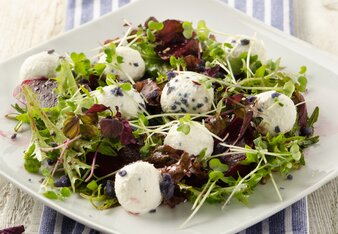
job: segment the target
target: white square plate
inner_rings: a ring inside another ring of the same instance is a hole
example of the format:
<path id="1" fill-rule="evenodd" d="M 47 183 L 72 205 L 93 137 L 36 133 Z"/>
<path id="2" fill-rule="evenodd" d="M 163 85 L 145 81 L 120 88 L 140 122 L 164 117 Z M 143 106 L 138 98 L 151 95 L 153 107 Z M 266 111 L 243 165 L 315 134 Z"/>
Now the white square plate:
<path id="1" fill-rule="evenodd" d="M 224 4 L 214 0 L 197 1 L 193 0 L 138 0 L 117 11 L 65 34 L 0 64 L 0 75 L 1 79 L 0 92 L 1 107 L 0 112 L 0 174 L 47 205 L 68 216 L 84 224 L 105 232 L 118 233 L 231 233 L 239 231 L 268 217 L 295 202 L 318 188 L 338 175 L 338 160 L 336 146 L 338 139 L 338 91 L 337 60 L 330 56 L 297 39 L 287 35 L 228 7 Z M 278 186 L 286 188 L 281 191 L 284 201 L 280 203 L 271 183 L 258 187 L 255 193 L 250 199 L 249 207 L 234 202 L 222 212 L 219 205 L 205 205 L 184 230 L 177 230 L 178 226 L 189 216 L 191 204 L 183 204 L 173 209 L 165 207 L 159 208 L 155 214 L 149 214 L 138 216 L 131 215 L 119 208 L 102 211 L 95 210 L 89 202 L 75 195 L 65 201 L 51 201 L 38 193 L 40 176 L 33 175 L 26 172 L 23 166 L 23 152 L 28 144 L 30 137 L 28 132 L 19 135 L 15 141 L 10 140 L 14 123 L 4 118 L 5 114 L 11 111 L 10 104 L 16 102 L 12 96 L 12 91 L 19 82 L 18 75 L 19 67 L 27 56 L 44 50 L 53 49 L 60 53 L 74 51 L 88 51 L 106 39 L 122 35 L 122 20 L 126 19 L 136 25 L 145 21 L 150 16 L 154 16 L 160 20 L 171 18 L 195 22 L 204 19 L 209 27 L 221 32 L 253 35 L 255 34 L 265 42 L 269 57 L 274 58 L 281 57 L 284 65 L 291 71 L 298 71 L 299 67 L 305 64 L 308 68 L 309 85 L 306 97 L 310 111 L 316 106 L 320 106 L 320 118 L 315 132 L 320 135 L 320 143 L 306 151 L 306 166 L 293 173 L 294 179 L 290 181 L 277 179 Z"/>

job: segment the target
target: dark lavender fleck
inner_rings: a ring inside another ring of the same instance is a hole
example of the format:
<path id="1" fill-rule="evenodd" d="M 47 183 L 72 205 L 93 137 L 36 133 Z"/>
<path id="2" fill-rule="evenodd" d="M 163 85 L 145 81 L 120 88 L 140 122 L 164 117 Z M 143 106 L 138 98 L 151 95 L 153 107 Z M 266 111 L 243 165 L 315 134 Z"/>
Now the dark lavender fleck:
<path id="1" fill-rule="evenodd" d="M 234 43 L 232 44 L 236 43 L 236 40 L 232 40 L 231 43 Z"/>
<path id="2" fill-rule="evenodd" d="M 207 104 L 209 100 L 208 97 L 204 97 L 205 104 L 206 102 Z"/>
<path id="3" fill-rule="evenodd" d="M 123 93 L 121 88 L 119 87 L 117 87 L 111 90 L 110 91 L 112 95 L 117 96 L 123 96 Z"/>
<path id="4" fill-rule="evenodd" d="M 167 72 L 167 77 L 169 81 L 173 78 L 177 76 L 177 74 L 175 72 L 171 71 L 169 72 Z"/>
<path id="5" fill-rule="evenodd" d="M 156 209 L 153 209 L 148 212 L 150 213 L 156 213 Z"/>
<path id="6" fill-rule="evenodd" d="M 260 112 L 262 112 L 264 111 L 260 108 L 256 109 Z"/>
<path id="7" fill-rule="evenodd" d="M 185 93 L 184 96 L 185 98 L 188 97 L 188 93 Z"/>
<path id="8" fill-rule="evenodd" d="M 11 137 L 12 141 L 13 140 L 17 137 L 17 134 L 15 132 Z"/>
<path id="9" fill-rule="evenodd" d="M 30 183 L 32 181 L 30 177 L 28 180 Z"/>
<path id="10" fill-rule="evenodd" d="M 252 96 L 248 96 L 247 99 L 248 102 L 250 103 L 254 102 L 257 98 L 258 97 Z"/>
<path id="11" fill-rule="evenodd" d="M 47 52 L 48 54 L 52 54 L 56 51 L 53 49 L 49 50 Z"/>
<path id="12" fill-rule="evenodd" d="M 179 93 L 178 96 L 182 96 L 182 93 Z"/>
<path id="13" fill-rule="evenodd" d="M 176 110 L 177 108 L 177 106 L 176 105 L 172 105 L 171 108 L 172 110 Z"/>
<path id="14" fill-rule="evenodd" d="M 240 40 L 241 45 L 244 45 L 242 46 L 247 45 L 250 43 L 250 40 L 247 39 L 244 39 Z"/>
<path id="15" fill-rule="evenodd" d="M 127 175 L 127 174 L 126 170 L 121 170 L 117 173 L 122 177 L 123 177 Z"/>
<path id="16" fill-rule="evenodd" d="M 153 99 L 155 99 L 159 96 L 158 91 L 154 91 L 149 94 L 149 99 L 155 100 Z"/>
<path id="17" fill-rule="evenodd" d="M 280 133 L 280 129 L 279 126 L 276 126 L 274 130 L 276 133 Z"/>
<path id="18" fill-rule="evenodd" d="M 293 178 L 294 177 L 290 174 L 288 174 L 287 177 L 288 180 L 292 180 Z"/>
<path id="19" fill-rule="evenodd" d="M 276 92 L 275 92 L 270 95 L 272 96 L 270 97 L 275 98 L 280 96 L 280 93 Z"/>
<path id="20" fill-rule="evenodd" d="M 174 81 L 174 82 L 178 82 L 178 81 L 177 77 Z"/>
<path id="21" fill-rule="evenodd" d="M 203 103 L 199 103 L 195 106 L 198 108 L 204 107 L 203 106 L 204 104 Z"/>
<path id="22" fill-rule="evenodd" d="M 145 109 L 146 107 L 144 103 L 139 103 L 140 106 Z"/>
<path id="23" fill-rule="evenodd" d="M 139 64 L 135 62 L 134 64 L 133 62 L 134 67 L 138 67 L 139 65 Z"/>
<path id="24" fill-rule="evenodd" d="M 188 106 L 188 100 L 184 98 L 181 98 L 180 100 L 184 105 Z"/>
<path id="25" fill-rule="evenodd" d="M 179 105 L 181 105 L 181 103 L 177 101 L 174 101 L 174 104 Z"/>
<path id="26" fill-rule="evenodd" d="M 186 112 L 186 109 L 182 107 L 181 108 L 181 112 Z"/>
<path id="27" fill-rule="evenodd" d="M 168 95 L 173 91 L 175 90 L 175 87 L 171 87 L 169 86 L 167 91 L 167 95 Z"/>

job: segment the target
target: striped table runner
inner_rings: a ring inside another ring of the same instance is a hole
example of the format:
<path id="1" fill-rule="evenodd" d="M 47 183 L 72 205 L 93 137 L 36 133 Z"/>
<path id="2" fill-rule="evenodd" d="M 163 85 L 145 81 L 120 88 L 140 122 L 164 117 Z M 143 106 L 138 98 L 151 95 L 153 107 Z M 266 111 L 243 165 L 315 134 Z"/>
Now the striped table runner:
<path id="1" fill-rule="evenodd" d="M 289 34 L 293 34 L 292 0 L 221 0 L 230 6 L 246 13 L 249 15 L 258 19 Z M 308 233 L 308 221 L 307 204 L 306 197 L 283 210 L 263 221 L 252 226 L 247 229 L 240 232 L 240 234 L 248 234 L 273 233 L 277 234 L 286 233 L 303 234 Z M 69 30 L 121 7 L 129 3 L 131 0 L 68 0 L 66 30 Z M 40 227 L 40 233 L 46 234 L 59 233 L 71 233 L 75 234 L 82 233 L 99 233 L 67 217 L 60 214 L 48 207 L 44 207 Z"/>

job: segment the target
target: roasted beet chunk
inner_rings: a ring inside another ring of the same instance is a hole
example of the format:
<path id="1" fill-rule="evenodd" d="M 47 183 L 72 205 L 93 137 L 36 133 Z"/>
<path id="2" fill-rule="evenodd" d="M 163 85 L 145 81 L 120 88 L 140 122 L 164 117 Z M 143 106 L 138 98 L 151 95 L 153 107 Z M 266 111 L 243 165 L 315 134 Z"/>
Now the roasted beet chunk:
<path id="1" fill-rule="evenodd" d="M 164 60 L 168 60 L 171 56 L 180 57 L 185 57 L 189 68 L 194 69 L 199 63 L 199 59 L 200 55 L 199 48 L 199 44 L 197 40 L 193 38 L 194 36 L 190 39 L 186 39 L 183 34 L 183 29 L 182 22 L 177 20 L 167 20 L 163 22 L 164 28 L 155 34 L 155 38 L 156 36 L 156 41 L 157 45 L 155 50 L 160 57 Z"/>
<path id="2" fill-rule="evenodd" d="M 178 44 L 183 42 L 186 40 L 184 36 L 183 35 L 183 28 L 182 23 L 181 21 L 168 19 L 163 22 L 164 27 L 163 28 L 163 29 L 159 31 L 156 35 L 156 41 L 164 45 L 167 44 Z"/>
<path id="3" fill-rule="evenodd" d="M 62 175 L 64 176 L 61 176 L 58 180 L 54 182 L 54 186 L 57 187 L 67 187 L 71 185 L 69 178 L 67 175 Z"/>
<path id="4" fill-rule="evenodd" d="M 146 80 L 137 82 L 134 86 L 134 88 L 144 96 L 147 102 L 148 107 L 149 106 L 153 106 L 157 107 L 160 106 L 160 99 L 162 91 L 160 87 L 158 86 L 156 82 L 149 79 Z"/>

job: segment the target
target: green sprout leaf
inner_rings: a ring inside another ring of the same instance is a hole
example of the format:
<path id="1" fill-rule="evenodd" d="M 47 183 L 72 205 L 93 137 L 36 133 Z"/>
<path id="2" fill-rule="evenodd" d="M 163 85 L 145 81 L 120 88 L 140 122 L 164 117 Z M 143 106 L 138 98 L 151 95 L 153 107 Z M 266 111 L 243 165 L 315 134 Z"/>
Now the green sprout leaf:
<path id="1" fill-rule="evenodd" d="M 300 92 L 304 92 L 306 91 L 307 81 L 306 77 L 304 76 L 300 76 L 298 79 L 298 84 L 299 82 L 298 89 Z"/>
<path id="2" fill-rule="evenodd" d="M 113 85 L 117 83 L 117 79 L 115 75 L 111 73 L 110 73 L 106 75 L 106 81 L 107 85 Z"/>
<path id="3" fill-rule="evenodd" d="M 224 164 L 217 158 L 214 158 L 209 161 L 209 166 L 212 170 L 216 171 L 225 172 L 229 169 L 228 165 Z"/>
<path id="4" fill-rule="evenodd" d="M 266 69 L 266 65 L 263 65 L 257 69 L 255 73 L 255 76 L 258 77 L 264 77 Z"/>
<path id="5" fill-rule="evenodd" d="M 301 66 L 300 69 L 299 73 L 301 74 L 305 74 L 307 70 L 307 67 L 305 66 Z"/>
<path id="6" fill-rule="evenodd" d="M 34 157 L 26 157 L 25 159 L 24 166 L 27 171 L 31 173 L 38 173 L 41 166 L 41 162 L 37 159 Z"/>
<path id="7" fill-rule="evenodd" d="M 190 22 L 183 22 L 182 26 L 184 30 L 183 29 L 183 34 L 186 39 L 188 39 L 192 38 L 194 30 L 192 26 L 192 23 Z"/>
<path id="8" fill-rule="evenodd" d="M 98 76 L 101 76 L 103 72 L 106 67 L 107 66 L 103 63 L 96 63 L 93 68 L 94 70 L 94 74 Z"/>
<path id="9" fill-rule="evenodd" d="M 148 27 L 150 30 L 154 30 L 158 31 L 163 29 L 164 25 L 162 22 L 156 22 L 152 20 L 151 19 L 148 23 Z"/>
<path id="10" fill-rule="evenodd" d="M 48 198 L 53 200 L 57 200 L 58 199 L 58 195 L 53 191 L 45 191 L 47 192 L 43 193 L 44 196 Z"/>
<path id="11" fill-rule="evenodd" d="M 177 131 L 183 132 L 186 136 L 187 135 L 190 133 L 190 125 L 188 124 L 180 124 L 177 129 Z"/>
<path id="12" fill-rule="evenodd" d="M 299 161 L 301 157 L 301 154 L 300 149 L 298 145 L 298 144 L 295 143 L 291 146 L 290 151 L 290 152 L 293 158 L 297 161 Z"/>
<path id="13" fill-rule="evenodd" d="M 72 60 L 74 64 L 74 69 L 75 73 L 83 76 L 87 76 L 89 73 L 90 67 L 91 69 L 91 64 L 89 59 L 88 59 L 84 53 L 79 53 L 72 52 L 70 55 L 70 57 Z"/>
<path id="14" fill-rule="evenodd" d="M 98 186 L 95 180 L 93 180 L 89 183 L 88 183 L 86 187 L 91 190 L 94 191 L 98 188 Z"/>
<path id="15" fill-rule="evenodd" d="M 124 83 L 120 85 L 120 88 L 125 91 L 130 91 L 132 89 L 132 85 L 129 83 Z"/>
<path id="16" fill-rule="evenodd" d="M 295 86 L 294 84 L 291 80 L 289 81 L 288 82 L 284 84 L 283 89 L 284 94 L 289 97 L 291 97 L 294 91 L 295 91 Z"/>
<path id="17" fill-rule="evenodd" d="M 313 112 L 309 119 L 308 118 L 307 124 L 309 127 L 313 127 L 314 123 L 316 123 L 318 119 L 319 115 L 319 107 L 316 107 Z"/>
<path id="18" fill-rule="evenodd" d="M 154 42 L 155 41 L 155 37 L 152 31 L 148 28 L 146 31 L 146 33 L 147 37 L 150 42 Z"/>
<path id="19" fill-rule="evenodd" d="M 64 197 L 70 197 L 71 193 L 70 189 L 67 187 L 63 187 L 60 191 L 61 195 Z"/>
<path id="20" fill-rule="evenodd" d="M 104 50 L 105 55 L 106 53 L 106 62 L 108 63 L 112 63 L 113 59 L 116 55 L 116 45 L 114 43 L 110 43 L 109 46 L 107 46 Z"/>

